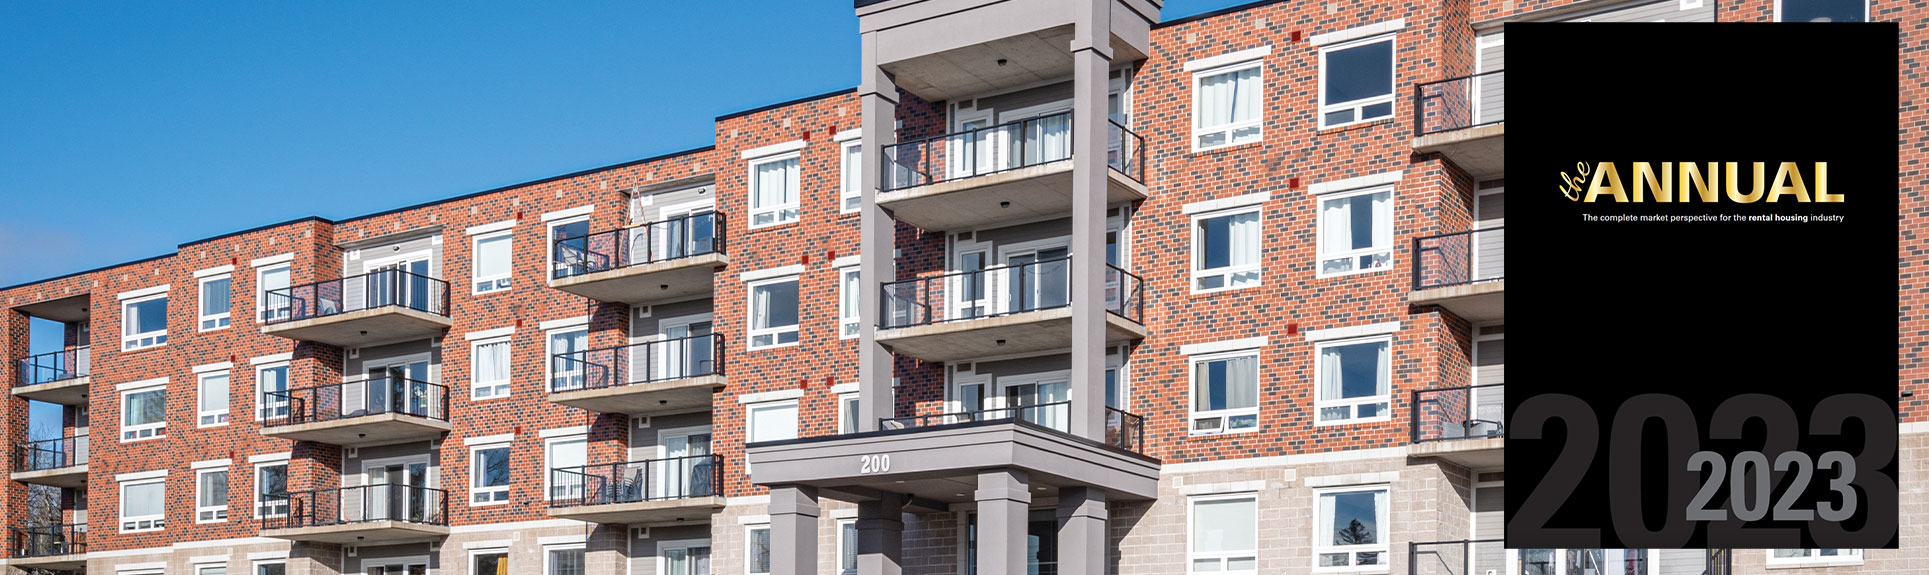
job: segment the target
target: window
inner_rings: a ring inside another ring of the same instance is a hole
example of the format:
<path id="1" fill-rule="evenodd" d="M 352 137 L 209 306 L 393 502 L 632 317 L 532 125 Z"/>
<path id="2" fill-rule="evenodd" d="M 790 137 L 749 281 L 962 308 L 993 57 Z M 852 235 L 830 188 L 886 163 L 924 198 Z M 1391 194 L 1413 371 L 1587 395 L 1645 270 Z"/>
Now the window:
<path id="1" fill-rule="evenodd" d="M 595 262 L 589 251 L 589 218 L 585 216 L 554 220 L 548 227 L 548 248 L 551 265 L 551 278 L 569 277 L 591 272 L 591 264 L 605 264 L 609 262 Z"/>
<path id="2" fill-rule="evenodd" d="M 553 470 L 562 469 L 577 469 L 587 465 L 586 439 L 583 435 L 548 440 L 546 447 L 546 457 L 545 474 L 550 500 L 580 499 L 584 492 L 583 476 L 578 474 L 566 474 L 559 478 Z"/>
<path id="3" fill-rule="evenodd" d="M 285 560 L 276 560 L 265 562 L 257 562 L 255 565 L 255 571 L 254 575 L 286 575 L 286 571 Z"/>
<path id="4" fill-rule="evenodd" d="M 491 549 L 493 550 L 471 551 L 471 575 L 509 575 L 509 561 L 507 549 Z"/>
<path id="5" fill-rule="evenodd" d="M 1250 494 L 1196 498 L 1190 501 L 1188 537 L 1189 573 L 1255 573 L 1257 566 L 1257 545 L 1256 498 Z"/>
<path id="6" fill-rule="evenodd" d="M 289 512 L 290 504 L 288 497 L 288 466 L 286 462 L 259 465 L 256 467 L 255 476 L 256 489 L 254 495 L 256 518 L 283 517 Z"/>
<path id="7" fill-rule="evenodd" d="M 747 555 L 746 559 L 747 573 L 753 575 L 767 575 L 771 573 L 771 548 L 770 529 L 768 525 L 758 525 L 747 528 Z"/>
<path id="8" fill-rule="evenodd" d="M 581 389 L 585 386 L 584 359 L 582 352 L 587 351 L 587 327 L 576 327 L 555 330 L 548 333 L 547 344 L 550 361 L 549 392 L 556 392 Z"/>
<path id="9" fill-rule="evenodd" d="M 1202 292 L 1247 287 L 1259 285 L 1261 276 L 1260 252 L 1262 245 L 1260 229 L 1261 212 L 1256 207 L 1233 213 L 1218 212 L 1193 219 L 1193 292 Z"/>
<path id="10" fill-rule="evenodd" d="M 165 437 L 166 417 L 166 391 L 164 382 L 158 386 L 127 390 L 122 392 L 122 412 L 121 441 L 126 442 Z"/>
<path id="11" fill-rule="evenodd" d="M 755 228 L 797 221 L 799 217 L 798 203 L 800 155 L 794 153 L 753 161 L 750 165 L 750 228 Z"/>
<path id="12" fill-rule="evenodd" d="M 167 338 L 167 294 L 156 295 L 132 299 L 122 302 L 123 338 L 123 351 L 142 349 L 166 344 Z"/>
<path id="13" fill-rule="evenodd" d="M 796 344 L 798 340 L 799 308 L 798 301 L 798 278 L 793 276 L 750 283 L 749 349 L 768 348 Z"/>
<path id="14" fill-rule="evenodd" d="M 288 415 L 289 399 L 285 394 L 288 389 L 288 375 L 289 369 L 287 363 L 279 363 L 257 366 L 256 371 L 257 398 L 256 420 L 283 418 Z"/>
<path id="15" fill-rule="evenodd" d="M 196 567 L 195 575 L 227 575 L 227 570 L 226 565 L 214 564 L 202 565 Z"/>
<path id="16" fill-rule="evenodd" d="M 506 444 L 487 445 L 471 449 L 471 505 L 508 504 L 510 495 L 510 446 Z"/>
<path id="17" fill-rule="evenodd" d="M 797 438 L 797 402 L 793 400 L 752 404 L 747 411 L 748 421 L 747 443 L 793 439 Z"/>
<path id="18" fill-rule="evenodd" d="M 860 268 L 856 265 L 840 269 L 840 338 L 853 338 L 858 337 L 860 329 L 859 308 L 859 300 L 861 287 L 860 276 Z"/>
<path id="19" fill-rule="evenodd" d="M 1321 197 L 1318 225 L 1319 277 L 1384 269 L 1390 269 L 1392 261 L 1393 224 L 1392 189 L 1380 188 Z"/>
<path id="20" fill-rule="evenodd" d="M 665 575 L 711 575 L 711 549 L 707 541 L 687 541 L 685 542 L 659 542 L 659 553 L 666 568 L 661 572 Z"/>
<path id="21" fill-rule="evenodd" d="M 165 529 L 165 477 L 150 479 L 124 482 L 120 484 L 120 532 L 124 533 L 154 531 Z"/>
<path id="22" fill-rule="evenodd" d="M 545 548 L 545 575 L 585 575 L 585 551 L 586 547 L 583 543 L 574 545 L 552 546 Z"/>
<path id="23" fill-rule="evenodd" d="M 1773 568 L 1792 567 L 1816 567 L 1861 565 L 1863 561 L 1863 553 L 1861 549 L 1772 549 L 1768 551 L 1767 567 Z"/>
<path id="24" fill-rule="evenodd" d="M 1383 420 L 1389 418 L 1390 354 L 1390 338 L 1347 341 L 1317 345 L 1315 370 L 1317 383 L 1315 408 L 1318 414 L 1316 423 L 1321 424 Z"/>
<path id="25" fill-rule="evenodd" d="M 290 265 L 285 263 L 262 267 L 257 270 L 257 307 L 259 311 L 258 321 L 272 321 L 288 318 L 292 303 L 292 299 L 280 295 L 272 297 L 268 296 L 268 292 L 290 288 Z"/>
<path id="26" fill-rule="evenodd" d="M 228 468 L 203 469 L 196 472 L 196 523 L 225 522 L 228 517 Z"/>
<path id="27" fill-rule="evenodd" d="M 1326 128 L 1389 117 L 1393 114 L 1394 54 L 1394 36 L 1386 35 L 1322 47 L 1320 51 L 1321 86 L 1320 93 L 1321 127 Z"/>
<path id="28" fill-rule="evenodd" d="M 227 370 L 201 374 L 199 378 L 197 405 L 198 427 L 211 427 L 229 424 L 230 418 L 230 374 Z"/>
<path id="29" fill-rule="evenodd" d="M 1221 433 L 1231 431 L 1249 431 L 1257 429 L 1259 380 L 1257 350 L 1198 357 L 1191 360 L 1192 372 L 1193 399 L 1191 412 L 1192 434 Z"/>
<path id="30" fill-rule="evenodd" d="M 1263 113 L 1263 77 L 1260 59 L 1194 73 L 1193 132 L 1193 147 L 1195 152 L 1260 141 L 1262 135 Z"/>
<path id="31" fill-rule="evenodd" d="M 858 554 L 857 545 L 858 534 L 855 520 L 839 520 L 838 525 L 838 551 L 839 571 L 841 575 L 855 575 L 857 571 L 857 558 Z"/>
<path id="32" fill-rule="evenodd" d="M 512 249 L 513 231 L 505 230 L 498 232 L 479 235 L 474 238 L 473 281 L 474 293 L 479 294 L 505 290 L 511 288 L 512 268 Z"/>
<path id="33" fill-rule="evenodd" d="M 1777 0 L 1776 5 L 1777 22 L 1868 22 L 1868 0 Z"/>
<path id="34" fill-rule="evenodd" d="M 841 168 L 840 213 L 856 213 L 862 206 L 862 154 L 861 140 L 852 140 L 843 143 L 841 149 Z"/>
<path id="35" fill-rule="evenodd" d="M 1386 571 L 1388 545 L 1383 532 L 1387 510 L 1387 489 L 1383 487 L 1372 488 L 1354 488 L 1317 492 L 1316 520 L 1314 526 L 1315 542 L 1315 571 Z"/>
<path id="36" fill-rule="evenodd" d="M 231 297 L 232 277 L 229 273 L 203 278 L 199 281 L 200 307 L 199 318 L 199 331 L 207 331 L 226 328 L 231 325 Z"/>
<path id="37" fill-rule="evenodd" d="M 481 399 L 506 397 L 511 394 L 511 361 L 510 357 L 511 341 L 510 337 L 503 337 L 472 342 L 472 399 Z"/>
<path id="38" fill-rule="evenodd" d="M 860 394 L 855 392 L 838 394 L 839 418 L 839 434 L 857 433 L 859 429 L 859 416 Z"/>

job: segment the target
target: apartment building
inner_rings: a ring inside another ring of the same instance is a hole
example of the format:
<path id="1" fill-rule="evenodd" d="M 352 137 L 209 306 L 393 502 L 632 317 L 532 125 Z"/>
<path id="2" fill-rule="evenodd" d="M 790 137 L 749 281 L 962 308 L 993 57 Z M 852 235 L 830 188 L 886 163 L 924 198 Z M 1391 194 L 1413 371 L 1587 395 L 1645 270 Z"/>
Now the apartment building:
<path id="1" fill-rule="evenodd" d="M 1832 0 L 1260 3 L 1166 21 L 1159 0 L 856 0 L 863 53 L 860 87 L 716 118 L 715 145 L 348 219 L 305 218 L 183 244 L 167 255 L 2 289 L 11 479 L 2 499 L 8 571 L 131 575 L 983 573 L 1814 574 L 1907 572 L 1922 543 L 1905 528 L 1902 550 L 1507 550 L 1499 543 L 1504 489 L 1505 23 L 1527 21 L 1923 20 L 1922 7 Z M 1919 467 L 1929 422 L 1905 400 L 1904 470 Z M 1920 477 L 1904 475 L 1904 524 L 1929 522 Z M 29 400 L 62 406 L 59 432 L 27 428 Z M 57 330 L 60 349 L 32 349 L 35 329 Z"/>

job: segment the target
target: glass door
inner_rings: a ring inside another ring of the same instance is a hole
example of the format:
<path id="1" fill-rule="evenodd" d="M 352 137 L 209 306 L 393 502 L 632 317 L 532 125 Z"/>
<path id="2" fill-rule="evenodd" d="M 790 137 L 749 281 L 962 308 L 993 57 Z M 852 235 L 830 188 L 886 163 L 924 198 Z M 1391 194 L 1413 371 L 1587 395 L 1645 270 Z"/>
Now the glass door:
<path id="1" fill-rule="evenodd" d="M 677 324 L 666 324 L 661 331 L 665 343 L 661 345 L 660 356 L 656 359 L 657 380 L 679 379 L 712 373 L 713 350 L 709 336 L 712 332 L 713 324 L 709 320 Z"/>
<path id="2" fill-rule="evenodd" d="M 1014 416 L 1025 421 L 1061 431 L 1069 430 L 1069 406 L 1063 403 L 1069 399 L 1069 383 L 1063 380 L 1009 385 L 1004 387 L 1004 402 L 1006 407 L 1014 410 Z"/>
<path id="3" fill-rule="evenodd" d="M 987 112 L 976 114 L 972 117 L 959 117 L 953 128 L 953 135 L 946 139 L 946 150 L 948 179 L 961 178 L 994 171 L 993 162 L 997 146 L 991 130 L 981 130 L 991 125 L 991 115 Z"/>
<path id="4" fill-rule="evenodd" d="M 706 432 L 668 437 L 665 441 L 667 459 L 659 476 L 660 487 L 658 492 L 662 498 L 678 498 L 711 495 L 711 463 L 706 456 L 710 455 L 711 434 Z"/>
<path id="5" fill-rule="evenodd" d="M 666 575 L 712 575 L 710 563 L 711 547 L 702 547 L 674 548 L 664 549 L 664 555 L 667 566 Z"/>
<path id="6" fill-rule="evenodd" d="M 962 252 L 958 256 L 956 274 L 947 289 L 953 294 L 950 319 L 967 319 L 986 315 L 987 306 L 986 281 L 986 252 L 982 250 Z"/>
<path id="7" fill-rule="evenodd" d="M 1007 254 L 1005 262 L 1008 279 L 1007 312 L 1031 311 L 1065 306 L 1069 301 L 1069 259 L 1069 247 L 1054 247 L 1028 252 Z"/>

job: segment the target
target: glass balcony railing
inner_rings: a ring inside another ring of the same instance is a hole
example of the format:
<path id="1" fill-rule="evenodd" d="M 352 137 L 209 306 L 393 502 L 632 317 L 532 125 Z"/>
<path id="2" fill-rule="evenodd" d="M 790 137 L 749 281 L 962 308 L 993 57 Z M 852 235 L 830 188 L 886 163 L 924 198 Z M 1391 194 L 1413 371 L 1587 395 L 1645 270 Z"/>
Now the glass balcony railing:
<path id="1" fill-rule="evenodd" d="M 1505 86 L 1504 70 L 1489 72 L 1415 85 L 1414 132 L 1415 137 L 1455 130 L 1484 126 L 1504 122 Z"/>
<path id="2" fill-rule="evenodd" d="M 1411 406 L 1411 442 L 1416 443 L 1432 441 L 1503 437 L 1505 433 L 1503 384 L 1482 385 L 1418 390 L 1414 391 Z"/>
<path id="3" fill-rule="evenodd" d="M 264 393 L 266 404 L 274 406 L 287 406 L 286 411 L 276 410 L 264 422 L 264 426 L 271 427 L 330 421 L 390 413 L 407 415 L 440 421 L 448 421 L 449 394 L 447 386 L 395 376 L 387 376 L 281 391 L 272 391 Z"/>
<path id="4" fill-rule="evenodd" d="M 549 507 L 570 507 L 695 498 L 721 495 L 723 483 L 722 459 L 716 455 L 690 456 L 555 469 L 551 469 Z"/>
<path id="5" fill-rule="evenodd" d="M 392 521 L 430 525 L 447 525 L 448 492 L 440 489 L 402 484 L 375 484 L 351 487 L 333 488 L 263 495 L 262 528 L 269 529 L 303 528 L 383 521 Z"/>
<path id="6" fill-rule="evenodd" d="M 449 315 L 449 286 L 447 281 L 400 269 L 383 269 L 363 274 L 267 291 L 264 295 L 264 323 L 272 325 L 285 322 L 319 318 L 359 311 L 389 307 L 407 308 L 445 317 Z"/>
<path id="7" fill-rule="evenodd" d="M 1070 159 L 1073 151 L 1073 111 L 1059 113 L 896 144 L 882 147 L 883 162 L 882 191 L 890 191 L 998 173 Z M 1107 164 L 1136 181 L 1144 181 L 1144 139 L 1117 121 L 1108 123 Z"/>
<path id="8" fill-rule="evenodd" d="M 551 393 L 596 389 L 723 374 L 723 334 L 708 334 L 553 355 L 549 388 Z"/>
<path id="9" fill-rule="evenodd" d="M 40 354 L 26 357 L 19 360 L 19 386 L 29 386 L 75 379 L 88 376 L 90 372 L 91 349 L 88 345 L 72 349 Z"/>
<path id="10" fill-rule="evenodd" d="M 89 457 L 89 435 L 84 435 L 66 437 L 21 443 L 17 447 L 14 471 L 44 471 L 88 464 Z"/>
<path id="11" fill-rule="evenodd" d="M 1413 289 L 1418 290 L 1504 279 L 1505 236 L 1503 226 L 1417 238 L 1414 240 L 1413 277 Z"/>
<path id="12" fill-rule="evenodd" d="M 1063 257 L 994 268 L 889 282 L 882 285 L 882 312 L 880 329 L 889 329 L 990 317 L 1065 307 L 1071 303 L 1071 257 Z M 1107 263 L 1105 284 L 1106 310 L 1132 321 L 1141 321 L 1143 310 L 1143 281 L 1137 276 Z"/>
<path id="13" fill-rule="evenodd" d="M 1070 434 L 1071 401 L 1063 401 L 1031 405 L 885 418 L 880 420 L 879 430 L 895 430 L 938 427 L 979 422 L 1002 421 L 1016 421 L 1064 434 Z M 1106 445 L 1136 453 L 1144 453 L 1144 420 L 1141 416 L 1107 406 L 1106 411 Z"/>
<path id="14" fill-rule="evenodd" d="M 552 279 L 559 279 L 623 268 L 723 252 L 725 224 L 722 213 L 706 212 L 678 217 L 619 230 L 614 230 L 556 240 L 552 247 Z"/>
<path id="15" fill-rule="evenodd" d="M 88 552 L 87 533 L 87 523 L 16 527 L 12 529 L 12 544 L 11 555 L 18 558 L 49 557 L 84 554 Z"/>

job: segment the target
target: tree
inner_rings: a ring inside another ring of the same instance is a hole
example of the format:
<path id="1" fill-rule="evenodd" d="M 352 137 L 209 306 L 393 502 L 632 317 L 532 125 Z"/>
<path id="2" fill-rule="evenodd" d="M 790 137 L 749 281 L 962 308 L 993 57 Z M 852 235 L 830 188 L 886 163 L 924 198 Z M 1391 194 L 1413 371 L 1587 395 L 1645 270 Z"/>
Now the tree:
<path id="1" fill-rule="evenodd" d="M 1336 535 L 1338 542 L 1343 545 L 1375 544 L 1375 536 L 1373 532 L 1361 523 L 1358 519 L 1353 519 L 1347 528 L 1338 531 Z"/>

